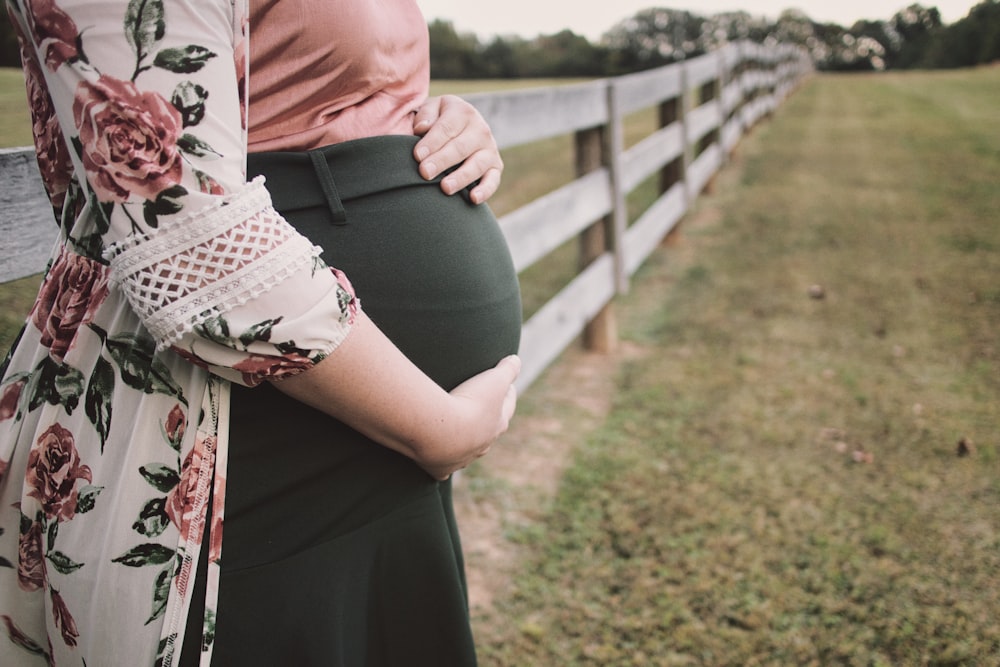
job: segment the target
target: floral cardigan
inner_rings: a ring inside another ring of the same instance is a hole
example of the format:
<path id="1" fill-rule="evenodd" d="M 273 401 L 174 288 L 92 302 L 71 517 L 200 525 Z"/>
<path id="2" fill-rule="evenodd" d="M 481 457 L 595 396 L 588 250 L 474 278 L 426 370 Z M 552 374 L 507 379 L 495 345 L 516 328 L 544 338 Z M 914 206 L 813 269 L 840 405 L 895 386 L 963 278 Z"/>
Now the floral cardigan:
<path id="1" fill-rule="evenodd" d="M 178 660 L 200 549 L 209 549 L 208 589 L 202 641 L 202 665 L 211 661 L 225 502 L 229 382 L 251 385 L 311 368 L 346 337 L 358 308 L 347 278 L 319 260 L 319 251 L 275 213 L 263 181 L 245 182 L 248 0 L 7 0 L 8 12 L 19 34 L 39 165 L 61 234 L 26 326 L 3 366 L 0 387 L 0 665 L 174 665 Z M 209 499 L 213 502 L 208 544 L 202 545 Z"/>

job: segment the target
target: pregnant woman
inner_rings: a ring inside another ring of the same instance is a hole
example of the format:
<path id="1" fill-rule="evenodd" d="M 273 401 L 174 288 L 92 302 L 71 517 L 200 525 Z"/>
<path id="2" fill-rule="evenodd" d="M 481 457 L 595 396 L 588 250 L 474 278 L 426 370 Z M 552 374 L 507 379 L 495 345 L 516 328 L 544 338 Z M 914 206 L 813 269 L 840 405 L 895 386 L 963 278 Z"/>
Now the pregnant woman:
<path id="1" fill-rule="evenodd" d="M 21 39 L 39 163 L 62 233 L 28 323 L 4 365 L 0 396 L 0 665 L 475 665 L 460 549 L 448 476 L 487 451 L 513 414 L 521 310 L 516 275 L 494 217 L 482 202 L 496 189 L 502 164 L 481 117 L 456 98 L 428 99 L 428 32 L 413 0 L 264 1 L 10 0 L 7 6 Z"/>

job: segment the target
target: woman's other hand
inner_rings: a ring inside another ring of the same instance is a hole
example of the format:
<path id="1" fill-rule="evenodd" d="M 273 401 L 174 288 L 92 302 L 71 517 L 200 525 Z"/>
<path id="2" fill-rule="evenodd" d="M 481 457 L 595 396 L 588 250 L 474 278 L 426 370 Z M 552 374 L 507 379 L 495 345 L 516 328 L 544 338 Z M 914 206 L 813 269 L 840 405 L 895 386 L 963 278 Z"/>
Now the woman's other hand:
<path id="1" fill-rule="evenodd" d="M 433 477 L 443 479 L 486 454 L 499 436 L 506 431 L 516 406 L 515 381 L 522 365 L 517 356 L 506 357 L 494 367 L 474 376 L 447 393 L 405 357 L 363 312 L 359 312 L 350 334 L 327 358 L 309 370 L 273 382 L 275 387 L 291 396 L 344 422 L 373 440 L 411 458 Z"/>
<path id="2" fill-rule="evenodd" d="M 470 191 L 470 200 L 476 204 L 483 203 L 493 195 L 499 186 L 504 165 L 496 142 L 486 121 L 469 102 L 452 95 L 429 98 L 417 111 L 413 121 L 414 134 L 422 137 L 413 150 L 422 176 L 430 180 L 452 167 L 461 165 L 441 181 L 441 189 L 450 196 L 479 181 Z"/>
<path id="3" fill-rule="evenodd" d="M 496 440 L 507 430 L 516 408 L 517 394 L 514 383 L 521 369 L 521 362 L 518 356 L 509 356 L 500 361 L 496 366 L 470 378 L 450 392 L 450 397 L 456 402 L 458 414 L 462 416 L 455 420 L 455 433 L 467 433 L 452 442 L 449 446 L 427 451 L 418 461 L 427 472 L 438 479 L 445 479 L 454 471 L 464 468 L 475 460 L 487 454 Z"/>

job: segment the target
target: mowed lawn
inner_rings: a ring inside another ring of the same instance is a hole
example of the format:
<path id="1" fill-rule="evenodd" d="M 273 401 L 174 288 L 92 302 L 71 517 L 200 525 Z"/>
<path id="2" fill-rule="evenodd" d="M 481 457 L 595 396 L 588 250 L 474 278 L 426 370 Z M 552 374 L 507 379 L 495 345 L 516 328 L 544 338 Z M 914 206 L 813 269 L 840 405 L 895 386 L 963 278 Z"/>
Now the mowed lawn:
<path id="1" fill-rule="evenodd" d="M 1000 131 L 1000 66 L 970 71 L 814 77 L 744 140 L 718 184 L 682 225 L 679 240 L 652 256 L 618 306 L 623 343 L 611 413 L 601 427 L 579 442 L 551 505 L 517 508 L 518 494 L 485 460 L 469 472 L 467 488 L 481 504 L 503 506 L 509 519 L 497 536 L 519 554 L 516 576 L 474 620 L 484 666 L 564 665 L 1000 665 Z M 560 418 L 544 376 L 521 400 L 522 415 Z"/>

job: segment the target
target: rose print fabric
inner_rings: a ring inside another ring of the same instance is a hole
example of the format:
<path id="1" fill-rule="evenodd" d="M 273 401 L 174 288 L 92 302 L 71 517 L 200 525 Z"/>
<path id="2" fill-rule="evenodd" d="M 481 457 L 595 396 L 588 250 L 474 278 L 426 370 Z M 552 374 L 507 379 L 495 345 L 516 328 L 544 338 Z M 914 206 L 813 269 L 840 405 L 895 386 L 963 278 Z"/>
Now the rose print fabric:
<path id="1" fill-rule="evenodd" d="M 207 548 L 210 564 L 202 641 L 204 665 L 210 661 L 225 508 L 229 381 L 249 386 L 313 367 L 347 336 L 358 307 L 347 277 L 322 263 L 318 252 L 274 211 L 264 182 L 245 183 L 246 134 L 247 10 L 244 0 L 7 0 L 7 10 L 19 34 L 39 166 L 61 234 L 22 334 L 3 365 L 0 383 L 0 665 L 173 665 L 179 656 L 199 553 Z M 213 502 L 208 544 L 202 544 L 209 499 Z"/>

